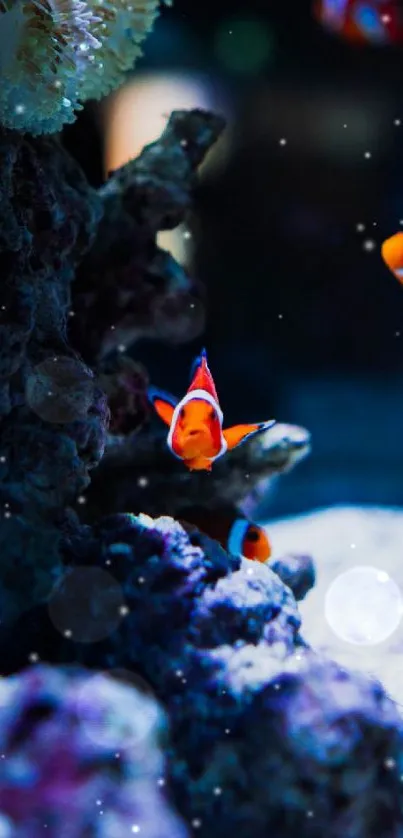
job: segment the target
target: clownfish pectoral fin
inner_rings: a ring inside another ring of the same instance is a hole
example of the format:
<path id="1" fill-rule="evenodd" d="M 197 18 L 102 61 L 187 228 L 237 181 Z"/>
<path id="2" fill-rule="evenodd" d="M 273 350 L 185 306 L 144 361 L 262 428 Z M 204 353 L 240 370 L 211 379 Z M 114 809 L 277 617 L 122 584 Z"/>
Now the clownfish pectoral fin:
<path id="1" fill-rule="evenodd" d="M 244 442 L 249 438 L 257 433 L 267 430 L 274 425 L 276 420 L 270 420 L 266 422 L 251 424 L 244 424 L 231 427 L 223 430 L 223 436 L 227 444 L 227 450 L 231 450 Z"/>
<path id="2" fill-rule="evenodd" d="M 169 426 L 171 425 L 173 414 L 178 401 L 172 396 L 154 387 L 149 387 L 147 393 L 149 401 L 152 403 L 159 417 Z"/>

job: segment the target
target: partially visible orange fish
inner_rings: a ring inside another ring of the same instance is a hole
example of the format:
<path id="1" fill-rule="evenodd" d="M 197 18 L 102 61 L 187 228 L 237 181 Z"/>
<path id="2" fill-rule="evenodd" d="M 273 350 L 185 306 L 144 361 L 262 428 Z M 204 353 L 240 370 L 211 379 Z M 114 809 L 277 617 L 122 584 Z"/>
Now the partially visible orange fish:
<path id="1" fill-rule="evenodd" d="M 184 526 L 191 525 L 196 527 L 202 532 L 219 542 L 228 552 L 236 555 L 240 554 L 249 559 L 264 563 L 270 558 L 272 551 L 270 542 L 264 529 L 239 515 L 235 509 L 216 510 L 200 507 L 187 507 L 177 516 Z"/>
<path id="2" fill-rule="evenodd" d="M 387 266 L 401 284 L 403 284 L 403 232 L 400 231 L 384 241 L 382 245 L 381 252 L 382 257 Z"/>
<path id="3" fill-rule="evenodd" d="M 223 413 L 220 407 L 214 381 L 208 366 L 206 352 L 204 349 L 200 356 L 196 358 L 191 371 L 191 383 L 185 396 L 179 401 L 167 394 L 155 388 L 150 388 L 148 392 L 150 400 L 159 416 L 169 427 L 167 443 L 173 454 L 182 461 L 189 470 L 204 470 L 211 471 L 213 462 L 254 434 L 264 431 L 275 424 L 275 420 L 252 424 L 242 424 L 223 430 Z"/>

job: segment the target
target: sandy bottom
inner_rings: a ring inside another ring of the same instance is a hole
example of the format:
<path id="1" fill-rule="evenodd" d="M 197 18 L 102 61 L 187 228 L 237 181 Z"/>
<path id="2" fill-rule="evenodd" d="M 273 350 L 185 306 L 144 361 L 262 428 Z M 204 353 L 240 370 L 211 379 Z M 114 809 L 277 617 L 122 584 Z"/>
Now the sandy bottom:
<path id="1" fill-rule="evenodd" d="M 397 627 L 386 640 L 365 645 L 358 645 L 341 638 L 330 626 L 325 611 L 326 596 L 329 588 L 339 575 L 358 566 L 369 566 L 388 574 L 400 590 L 403 604 L 403 509 L 372 507 L 334 507 L 298 517 L 271 522 L 266 525 L 273 544 L 274 557 L 295 552 L 311 554 L 315 561 L 317 573 L 317 585 L 299 605 L 303 623 L 302 634 L 308 643 L 348 668 L 364 671 L 380 680 L 392 698 L 403 707 L 403 618 L 399 620 Z M 347 601 L 352 592 L 346 589 L 346 607 L 340 602 L 340 634 L 345 633 Z M 368 601 L 361 589 L 359 609 L 364 621 Z M 381 633 L 383 626 L 383 605 L 375 620 Z M 396 608 L 396 604 L 391 601 L 390 608 Z M 386 604 L 384 611 L 386 621 L 386 613 L 389 609 Z"/>

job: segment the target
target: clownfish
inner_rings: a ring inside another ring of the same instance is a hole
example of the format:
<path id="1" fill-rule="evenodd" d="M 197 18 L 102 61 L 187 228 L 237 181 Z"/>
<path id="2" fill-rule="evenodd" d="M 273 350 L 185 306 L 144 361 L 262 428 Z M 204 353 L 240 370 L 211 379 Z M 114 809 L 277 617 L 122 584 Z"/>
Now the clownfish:
<path id="1" fill-rule="evenodd" d="M 264 563 L 270 558 L 272 551 L 271 544 L 264 529 L 258 525 L 251 522 L 247 519 L 239 516 L 236 510 L 220 510 L 216 511 L 200 507 L 188 507 L 178 514 L 178 519 L 185 529 L 189 526 L 194 527 L 219 542 L 224 549 L 235 555 L 241 555 L 249 559 Z"/>
<path id="2" fill-rule="evenodd" d="M 381 254 L 384 261 L 387 266 L 399 282 L 403 284 L 403 232 L 398 232 L 384 241 L 381 250 Z"/>
<path id="3" fill-rule="evenodd" d="M 335 32 L 344 39 L 359 45 L 371 44 L 380 45 L 399 43 L 402 39 L 402 14 L 395 0 L 318 0 L 314 5 L 315 17 L 326 27 Z"/>
<path id="4" fill-rule="evenodd" d="M 192 365 L 190 385 L 184 397 L 179 401 L 173 397 L 155 388 L 149 388 L 148 396 L 158 415 L 169 427 L 167 445 L 175 456 L 182 461 L 189 470 L 202 470 L 211 471 L 213 462 L 255 434 L 266 430 L 275 424 L 275 420 L 252 424 L 243 424 L 223 429 L 223 413 L 220 407 L 214 381 L 208 366 L 206 353 L 204 349 Z"/>

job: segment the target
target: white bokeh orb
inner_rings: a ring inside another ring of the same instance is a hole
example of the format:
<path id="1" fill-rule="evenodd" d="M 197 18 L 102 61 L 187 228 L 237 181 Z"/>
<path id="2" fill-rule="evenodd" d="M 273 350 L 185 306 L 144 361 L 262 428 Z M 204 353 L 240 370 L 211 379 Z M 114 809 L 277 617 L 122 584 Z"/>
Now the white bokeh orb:
<path id="1" fill-rule="evenodd" d="M 359 645 L 372 645 L 380 643 L 392 635 L 399 625 L 403 612 L 403 604 L 402 595 L 398 586 L 385 571 L 369 566 L 356 566 L 337 576 L 330 585 L 326 593 L 324 606 L 326 619 L 330 627 L 337 636 L 348 643 Z"/>

